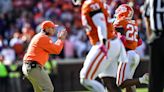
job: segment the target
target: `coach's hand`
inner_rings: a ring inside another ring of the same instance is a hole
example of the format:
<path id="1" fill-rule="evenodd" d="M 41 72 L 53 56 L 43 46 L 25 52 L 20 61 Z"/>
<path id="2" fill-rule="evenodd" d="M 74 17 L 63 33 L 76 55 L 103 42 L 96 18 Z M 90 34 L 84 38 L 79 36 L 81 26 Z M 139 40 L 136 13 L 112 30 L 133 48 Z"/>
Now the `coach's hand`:
<path id="1" fill-rule="evenodd" d="M 58 39 L 65 40 L 67 35 L 67 32 L 65 28 L 64 27 L 59 29 L 58 28 L 58 32 L 57 35 Z"/>

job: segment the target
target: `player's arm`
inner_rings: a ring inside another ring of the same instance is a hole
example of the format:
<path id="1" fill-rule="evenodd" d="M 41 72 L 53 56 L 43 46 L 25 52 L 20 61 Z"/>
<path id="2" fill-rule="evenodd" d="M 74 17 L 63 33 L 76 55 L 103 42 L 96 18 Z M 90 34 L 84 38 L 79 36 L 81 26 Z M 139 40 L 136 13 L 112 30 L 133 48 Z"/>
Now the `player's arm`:
<path id="1" fill-rule="evenodd" d="M 105 15 L 103 14 L 101 9 L 97 10 L 90 12 L 90 16 L 92 17 L 93 22 L 97 28 L 98 30 L 98 36 L 101 43 L 105 45 L 106 44 L 107 34 L 107 27 L 105 19 Z"/>
<path id="2" fill-rule="evenodd" d="M 144 10 L 145 10 L 143 14 L 144 15 L 144 19 L 146 28 L 146 34 L 148 38 L 149 39 L 152 33 L 151 29 L 150 28 L 150 17 L 149 19 L 150 15 L 150 9 L 149 0 L 146 0 L 145 4 L 144 5 Z"/>
<path id="3" fill-rule="evenodd" d="M 124 28 L 122 27 L 115 27 L 115 30 L 120 33 L 122 34 L 120 35 L 125 35 L 124 32 Z"/>
<path id="4" fill-rule="evenodd" d="M 142 45 L 142 40 L 140 36 L 138 34 L 138 39 L 137 37 L 138 41 L 138 46 Z"/>
<path id="5" fill-rule="evenodd" d="M 106 45 L 107 37 L 107 26 L 105 18 L 105 16 L 102 11 L 103 10 L 100 9 L 90 12 L 90 17 L 91 17 L 94 24 L 97 28 L 98 34 L 99 39 L 101 44 L 99 48 L 105 55 L 106 57 L 107 53 L 107 49 Z"/>
<path id="6" fill-rule="evenodd" d="M 124 31 L 125 31 L 121 23 L 121 21 L 117 20 L 116 20 L 113 25 L 114 25 L 115 30 L 120 33 L 122 34 L 120 35 L 125 35 Z"/>
<path id="7" fill-rule="evenodd" d="M 121 37 L 120 38 L 122 42 L 124 45 L 124 47 L 127 43 L 126 40 L 126 36 L 125 31 L 120 21 L 115 21 L 113 25 L 114 25 L 115 30 L 120 33 L 121 33 Z"/>
<path id="8" fill-rule="evenodd" d="M 152 33 L 150 27 L 150 22 L 149 17 L 145 17 L 144 20 L 145 20 L 146 30 L 146 34 L 148 38 L 150 37 Z"/>

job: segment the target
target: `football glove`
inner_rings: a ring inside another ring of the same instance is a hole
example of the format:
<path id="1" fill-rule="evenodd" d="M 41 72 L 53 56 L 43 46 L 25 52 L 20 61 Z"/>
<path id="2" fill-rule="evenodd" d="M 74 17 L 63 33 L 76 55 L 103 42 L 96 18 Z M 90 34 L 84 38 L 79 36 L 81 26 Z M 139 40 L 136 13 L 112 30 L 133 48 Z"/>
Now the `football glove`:
<path id="1" fill-rule="evenodd" d="M 102 43 L 99 47 L 99 48 L 105 55 L 106 57 L 107 55 L 107 51 L 108 51 L 107 47 L 103 44 Z"/>

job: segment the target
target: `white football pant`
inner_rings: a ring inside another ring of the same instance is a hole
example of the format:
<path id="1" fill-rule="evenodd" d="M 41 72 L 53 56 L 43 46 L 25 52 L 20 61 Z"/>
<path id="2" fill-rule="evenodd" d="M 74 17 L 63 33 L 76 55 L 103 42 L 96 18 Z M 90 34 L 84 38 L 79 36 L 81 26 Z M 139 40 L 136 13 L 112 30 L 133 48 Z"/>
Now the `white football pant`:
<path id="1" fill-rule="evenodd" d="M 83 67 L 80 72 L 80 74 L 81 84 L 88 88 L 89 89 L 95 92 L 104 92 L 105 90 L 102 84 L 100 83 L 95 80 L 94 79 L 101 73 L 105 71 L 107 71 L 107 67 L 109 67 L 110 63 L 112 63 L 113 60 L 117 60 L 115 62 L 119 61 L 123 62 L 127 62 L 128 60 L 127 58 L 125 49 L 121 41 L 119 41 L 121 40 L 117 38 L 113 40 L 109 40 L 107 46 L 109 48 L 107 58 L 104 53 L 100 51 L 99 46 L 101 44 L 97 44 L 93 46 L 92 47 L 87 56 L 86 55 L 86 60 L 84 62 Z"/>

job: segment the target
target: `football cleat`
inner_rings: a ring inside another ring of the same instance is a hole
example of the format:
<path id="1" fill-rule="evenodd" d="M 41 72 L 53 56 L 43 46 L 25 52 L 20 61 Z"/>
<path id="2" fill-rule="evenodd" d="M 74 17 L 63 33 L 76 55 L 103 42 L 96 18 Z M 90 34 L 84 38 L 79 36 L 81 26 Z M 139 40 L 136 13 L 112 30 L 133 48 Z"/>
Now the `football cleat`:
<path id="1" fill-rule="evenodd" d="M 148 84 L 149 82 L 149 75 L 150 74 L 146 73 L 140 78 L 139 77 L 139 82 L 142 84 Z"/>

